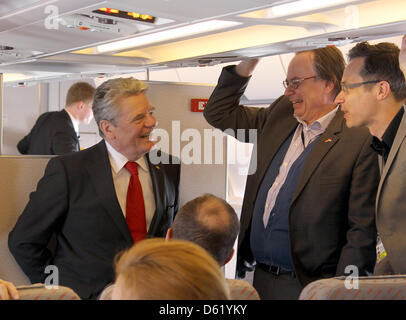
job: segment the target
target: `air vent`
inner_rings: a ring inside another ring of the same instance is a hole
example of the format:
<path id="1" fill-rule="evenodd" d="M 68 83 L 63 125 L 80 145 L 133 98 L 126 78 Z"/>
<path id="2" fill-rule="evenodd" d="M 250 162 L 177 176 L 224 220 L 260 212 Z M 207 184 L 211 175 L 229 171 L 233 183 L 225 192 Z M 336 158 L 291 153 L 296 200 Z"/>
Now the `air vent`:
<path id="1" fill-rule="evenodd" d="M 12 51 L 15 49 L 12 47 L 4 45 L 0 45 L 0 57 L 15 57 L 13 58 L 21 57 L 21 53 L 19 53 L 15 51 Z"/>
<path id="2" fill-rule="evenodd" d="M 100 24 L 115 25 L 117 24 L 117 21 L 115 21 L 112 19 L 108 18 L 104 18 L 96 17 L 98 21 Z"/>
<path id="3" fill-rule="evenodd" d="M 64 26 L 68 28 L 73 28 L 81 31 L 100 32 L 105 32 L 112 33 L 120 35 L 128 35 L 133 34 L 137 32 L 136 26 L 131 26 L 128 24 L 120 22 L 110 18 L 100 17 L 82 14 L 76 14 L 61 18 L 60 19 L 59 23 Z"/>
<path id="4" fill-rule="evenodd" d="M 287 46 L 293 49 L 297 49 L 302 50 L 313 48 L 318 48 L 335 45 L 338 46 L 342 46 L 353 42 L 357 40 L 359 38 L 357 37 L 332 37 L 328 38 L 322 38 L 306 39 L 289 42 L 286 43 Z"/>
<path id="5" fill-rule="evenodd" d="M 212 66 L 217 64 L 226 62 L 231 61 L 239 60 L 240 58 L 237 56 L 212 56 L 208 57 L 203 57 L 198 59 L 198 62 L 200 66 Z"/>
<path id="6" fill-rule="evenodd" d="M 4 45 L 0 45 L 0 51 L 9 51 L 15 49 L 12 47 Z"/>
<path id="7" fill-rule="evenodd" d="M 339 41 L 353 41 L 358 39 L 360 37 L 332 37 L 328 38 L 328 41 L 336 42 Z"/>

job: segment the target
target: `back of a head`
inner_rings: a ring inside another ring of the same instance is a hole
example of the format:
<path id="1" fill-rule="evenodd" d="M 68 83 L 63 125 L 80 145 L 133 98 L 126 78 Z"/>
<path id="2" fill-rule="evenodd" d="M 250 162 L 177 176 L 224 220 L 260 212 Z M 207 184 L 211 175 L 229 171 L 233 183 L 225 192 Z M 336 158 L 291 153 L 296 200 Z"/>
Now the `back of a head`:
<path id="1" fill-rule="evenodd" d="M 70 106 L 75 103 L 77 102 L 81 102 L 88 103 L 92 101 L 93 101 L 94 95 L 96 89 L 93 86 L 86 82 L 77 82 L 72 85 L 69 89 L 66 98 L 66 106 Z"/>
<path id="2" fill-rule="evenodd" d="M 384 42 L 372 45 L 367 42 L 361 42 L 356 45 L 349 51 L 348 56 L 350 61 L 357 58 L 365 58 L 364 62 L 364 66 L 360 73 L 360 74 L 365 81 L 374 80 L 387 81 L 389 84 L 394 97 L 398 101 L 402 101 L 406 99 L 406 88 L 404 75 L 399 66 L 399 56 L 400 50 L 394 43 Z"/>
<path id="3" fill-rule="evenodd" d="M 238 235 L 239 229 L 239 222 L 238 217 L 234 210 L 226 201 L 211 194 L 206 194 L 190 201 L 180 208 L 176 216 L 172 225 L 172 238 L 191 241 L 199 245 L 208 251 L 217 261 L 221 265 L 225 264 L 231 253 L 235 241 Z"/>
<path id="4" fill-rule="evenodd" d="M 116 283 L 113 293 L 113 299 L 130 300 L 229 300 L 229 290 L 224 277 L 217 263 L 204 249 L 190 242 L 176 240 L 168 241 L 156 238 L 139 242 L 120 256 L 116 266 Z"/>

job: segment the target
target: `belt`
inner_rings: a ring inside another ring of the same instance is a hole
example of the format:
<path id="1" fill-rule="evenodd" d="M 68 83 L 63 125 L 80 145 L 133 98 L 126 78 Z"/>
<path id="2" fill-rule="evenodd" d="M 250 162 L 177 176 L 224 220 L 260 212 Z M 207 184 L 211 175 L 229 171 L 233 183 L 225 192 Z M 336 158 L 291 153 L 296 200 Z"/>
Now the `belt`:
<path id="1" fill-rule="evenodd" d="M 293 278 L 297 277 L 296 276 L 295 272 L 290 270 L 287 270 L 278 266 L 273 265 L 269 265 L 257 262 L 256 265 L 256 266 L 261 268 L 263 270 L 276 276 L 283 275 L 287 275 Z"/>

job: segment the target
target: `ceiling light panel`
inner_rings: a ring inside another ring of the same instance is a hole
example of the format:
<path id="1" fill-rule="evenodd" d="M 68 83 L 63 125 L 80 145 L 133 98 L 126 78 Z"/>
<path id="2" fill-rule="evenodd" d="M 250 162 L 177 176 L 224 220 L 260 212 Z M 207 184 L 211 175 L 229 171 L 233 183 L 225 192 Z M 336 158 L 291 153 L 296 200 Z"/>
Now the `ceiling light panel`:
<path id="1" fill-rule="evenodd" d="M 134 48 L 143 46 L 164 41 L 167 41 L 204 33 L 236 26 L 242 24 L 238 22 L 218 20 L 209 20 L 211 21 L 202 22 L 176 28 L 136 37 L 111 43 L 98 46 L 96 50 L 100 53 L 122 50 L 129 48 Z"/>
<path id="2" fill-rule="evenodd" d="M 326 9 L 334 6 L 341 5 L 347 5 L 356 2 L 356 0 L 325 0 L 321 1 L 307 0 L 300 0 L 296 1 L 271 7 L 271 8 L 267 9 L 267 18 L 276 18 L 308 12 L 321 9 Z"/>

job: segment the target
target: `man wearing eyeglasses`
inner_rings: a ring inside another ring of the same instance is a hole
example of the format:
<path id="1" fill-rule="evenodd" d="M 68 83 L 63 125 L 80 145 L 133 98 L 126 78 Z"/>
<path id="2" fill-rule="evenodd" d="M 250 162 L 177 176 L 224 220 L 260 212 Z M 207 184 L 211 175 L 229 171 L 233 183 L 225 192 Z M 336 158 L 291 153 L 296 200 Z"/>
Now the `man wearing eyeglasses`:
<path id="1" fill-rule="evenodd" d="M 335 101 L 340 104 L 348 127 L 355 127 L 366 126 L 374 137 L 371 146 L 379 156 L 381 173 L 381 177 L 376 200 L 376 219 L 378 234 L 383 243 L 378 245 L 378 263 L 375 270 L 375 274 L 406 273 L 406 238 L 403 233 L 406 226 L 406 170 L 406 146 L 404 142 L 406 135 L 406 122 L 404 114 L 404 103 L 406 99 L 406 91 L 405 78 L 399 66 L 399 49 L 394 43 L 381 43 L 374 45 L 365 42 L 357 44 L 349 53 L 349 63 L 344 72 L 342 83 L 342 89 Z M 403 42 L 403 52 L 406 51 L 406 41 L 404 37 Z"/>
<path id="2" fill-rule="evenodd" d="M 374 203 L 379 177 L 377 156 L 370 147 L 371 137 L 365 128 L 347 128 L 342 114 L 334 100 L 341 88 L 340 83 L 344 67 L 344 60 L 340 51 L 335 46 L 297 53 L 289 64 L 284 95 L 267 108 L 240 107 L 239 102 L 258 60 L 254 59 L 242 61 L 239 65 L 226 67 L 221 74 L 219 81 L 206 106 L 204 114 L 209 123 L 220 129 L 257 129 L 258 136 L 257 149 L 257 166 L 256 172 L 248 176 L 241 216 L 241 225 L 238 249 L 237 271 L 240 277 L 245 276 L 245 272 L 252 269 L 255 262 L 254 285 L 262 299 L 297 299 L 303 287 L 316 280 L 350 273 L 351 268 L 363 276 L 373 271 L 376 257 L 375 251 L 376 235 L 374 216 Z"/>

